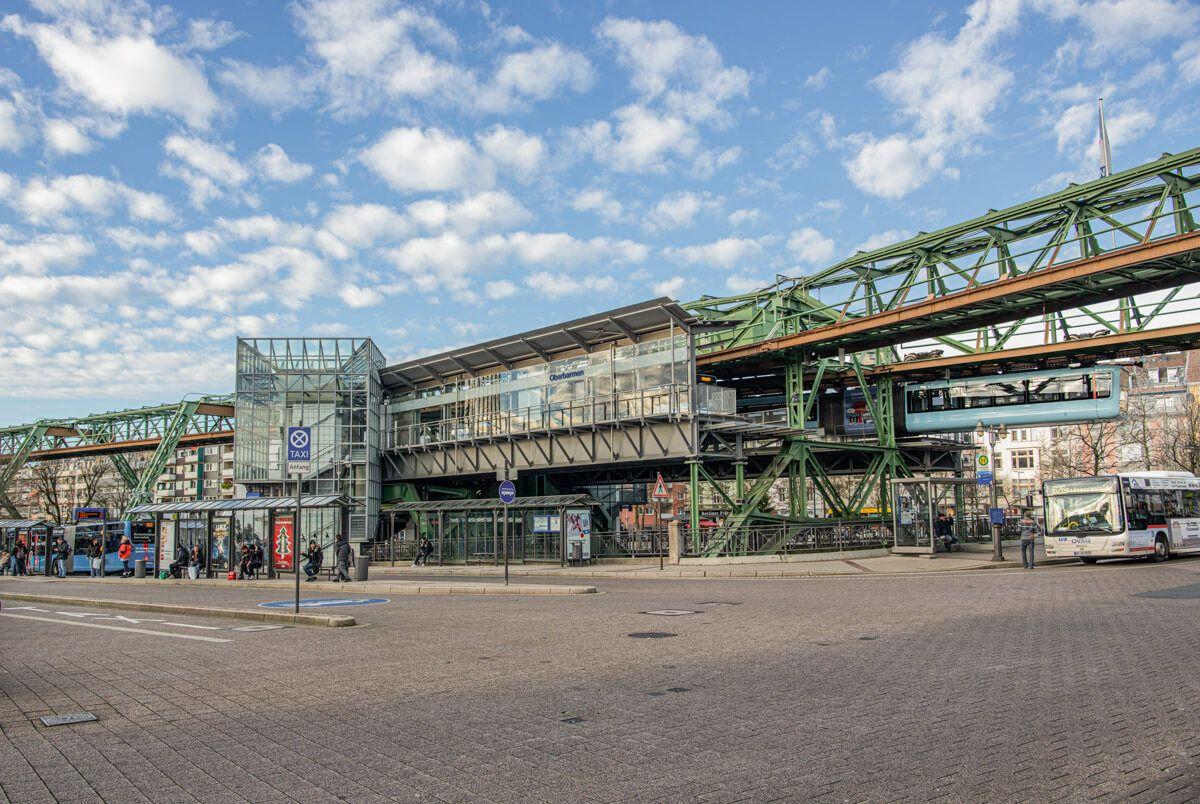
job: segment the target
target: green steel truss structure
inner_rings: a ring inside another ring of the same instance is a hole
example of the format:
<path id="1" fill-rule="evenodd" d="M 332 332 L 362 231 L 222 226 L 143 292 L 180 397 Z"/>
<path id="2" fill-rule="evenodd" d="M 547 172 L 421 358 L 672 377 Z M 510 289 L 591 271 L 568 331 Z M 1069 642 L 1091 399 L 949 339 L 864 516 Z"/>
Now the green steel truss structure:
<path id="1" fill-rule="evenodd" d="M 233 395 L 208 395 L 173 403 L 105 413 L 64 420 L 41 420 L 31 424 L 0 428 L 0 505 L 11 514 L 17 513 L 6 492 L 22 466 L 29 460 L 50 460 L 95 455 L 107 455 L 131 492 L 130 507 L 150 500 L 154 484 L 165 468 L 174 450 L 184 441 L 218 441 L 232 438 L 234 430 Z M 131 466 L 123 452 L 152 450 L 152 454 L 139 473 Z"/>
<path id="2" fill-rule="evenodd" d="M 1017 346 L 1039 346 L 1151 331 L 1175 322 L 1196 322 L 1200 304 L 1193 282 L 1200 278 L 1200 235 L 1195 218 L 1200 196 L 1200 149 L 1194 149 L 999 211 L 870 252 L 861 252 L 825 270 L 806 277 L 783 277 L 757 292 L 727 297 L 703 297 L 684 306 L 701 320 L 716 326 L 698 338 L 698 366 L 735 385 L 770 376 L 782 379 L 790 432 L 774 441 L 774 457 L 751 483 L 744 476 L 745 459 L 735 456 L 732 496 L 698 459 L 691 466 L 692 533 L 697 534 L 700 483 L 710 483 L 734 512 L 702 548 L 711 555 L 751 550 L 746 534 L 754 525 L 805 524 L 811 495 L 819 495 L 826 511 L 838 517 L 858 517 L 864 508 L 887 512 L 890 478 L 912 473 L 898 446 L 893 405 L 896 381 L 883 369 L 917 358 L 936 363 L 944 354 L 986 357 Z M 861 387 L 877 431 L 871 438 L 824 441 L 803 429 L 822 390 Z M 853 485 L 837 484 L 826 470 L 831 455 L 858 452 L 862 471 Z M 765 510 L 768 491 L 783 480 L 789 489 L 787 514 Z M 779 545 L 757 543 L 753 549 L 772 553 Z M 1190 332 L 1179 346 L 1197 343 L 1197 332 Z"/>

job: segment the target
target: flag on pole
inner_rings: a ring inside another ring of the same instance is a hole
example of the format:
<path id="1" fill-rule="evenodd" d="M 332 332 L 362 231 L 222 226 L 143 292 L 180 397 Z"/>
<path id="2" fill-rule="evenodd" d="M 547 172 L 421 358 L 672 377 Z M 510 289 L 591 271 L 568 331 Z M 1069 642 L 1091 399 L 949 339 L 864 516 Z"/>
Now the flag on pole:
<path id="1" fill-rule="evenodd" d="M 1111 145 L 1105 123 L 1103 101 L 1101 97 L 1098 102 L 1098 127 L 1099 125 L 1098 137 L 1100 165 L 1100 177 L 1106 177 L 1112 175 L 1112 162 Z"/>

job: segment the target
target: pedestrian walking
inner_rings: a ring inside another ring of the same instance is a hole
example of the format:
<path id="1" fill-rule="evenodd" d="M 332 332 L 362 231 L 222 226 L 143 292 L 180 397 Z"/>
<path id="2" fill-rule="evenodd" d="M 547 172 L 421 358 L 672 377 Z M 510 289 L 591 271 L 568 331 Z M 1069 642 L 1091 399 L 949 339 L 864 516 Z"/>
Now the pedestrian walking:
<path id="1" fill-rule="evenodd" d="M 1040 527 L 1027 510 L 1021 518 L 1019 525 L 1020 542 L 1023 566 L 1027 569 L 1035 569 L 1035 557 L 1036 539 L 1040 534 Z"/>
<path id="2" fill-rule="evenodd" d="M 132 574 L 132 567 L 131 565 L 133 550 L 131 542 L 128 536 L 123 536 L 117 552 L 118 558 L 122 563 L 122 569 L 121 578 L 129 578 Z"/>
<path id="3" fill-rule="evenodd" d="M 11 572 L 15 575 L 14 562 L 11 551 L 5 547 L 3 550 L 0 550 L 0 577 L 6 572 Z"/>
<path id="4" fill-rule="evenodd" d="M 303 569 L 307 576 L 306 581 L 310 582 L 315 580 L 321 569 L 323 561 L 323 551 L 315 540 L 310 540 L 308 546 L 308 550 L 301 555 L 307 561 Z"/>
<path id="5" fill-rule="evenodd" d="M 98 538 L 93 537 L 87 549 L 87 555 L 89 559 L 90 573 L 90 577 L 104 578 L 104 554 L 103 547 Z"/>
<path id="6" fill-rule="evenodd" d="M 337 568 L 336 580 L 340 582 L 352 580 L 348 570 L 351 558 L 351 549 L 348 539 L 341 534 L 336 535 L 336 545 L 335 552 Z"/>

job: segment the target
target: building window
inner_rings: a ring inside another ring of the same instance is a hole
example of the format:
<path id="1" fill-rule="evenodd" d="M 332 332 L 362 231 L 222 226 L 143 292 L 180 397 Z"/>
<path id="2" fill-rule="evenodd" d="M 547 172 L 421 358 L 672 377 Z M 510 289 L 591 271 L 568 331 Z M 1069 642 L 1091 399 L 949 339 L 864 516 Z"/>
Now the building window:
<path id="1" fill-rule="evenodd" d="M 1015 450 L 1011 452 L 1012 469 L 1016 470 L 1031 469 L 1035 469 L 1035 454 L 1033 450 Z"/>

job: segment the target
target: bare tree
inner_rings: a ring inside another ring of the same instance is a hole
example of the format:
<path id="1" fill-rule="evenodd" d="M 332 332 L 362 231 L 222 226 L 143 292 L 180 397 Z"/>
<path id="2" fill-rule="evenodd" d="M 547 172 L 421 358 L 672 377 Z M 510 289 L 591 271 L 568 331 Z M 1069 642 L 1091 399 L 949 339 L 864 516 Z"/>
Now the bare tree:
<path id="1" fill-rule="evenodd" d="M 1136 447 L 1136 457 L 1124 462 L 1121 468 L 1136 471 L 1151 471 L 1154 467 L 1155 453 L 1161 430 L 1158 424 L 1160 413 L 1154 399 L 1143 394 L 1130 393 L 1126 400 L 1126 409 L 1118 428 L 1121 445 L 1129 447 Z"/>
<path id="2" fill-rule="evenodd" d="M 67 503 L 64 498 L 65 488 L 63 467 L 61 463 L 56 461 L 40 462 L 31 468 L 32 485 L 40 508 L 54 524 L 64 524 L 64 509 Z"/>
<path id="3" fill-rule="evenodd" d="M 108 482 L 103 484 L 96 497 L 96 502 L 101 506 L 108 509 L 110 516 L 115 516 L 124 512 L 131 502 L 134 490 L 120 473 L 114 471 L 108 478 Z"/>
<path id="4" fill-rule="evenodd" d="M 1042 454 L 1042 477 L 1048 479 L 1079 476 L 1095 476 L 1105 474 L 1111 470 L 1117 456 L 1121 442 L 1120 424 L 1113 422 L 1092 422 L 1058 427 L 1049 449 Z"/>
<path id="5" fill-rule="evenodd" d="M 107 478 L 110 474 L 108 461 L 104 459 L 90 459 L 86 458 L 76 464 L 74 475 L 76 480 L 81 486 L 81 495 L 77 503 L 81 506 L 86 507 L 97 501 Z"/>
<path id="6" fill-rule="evenodd" d="M 1200 475 L 1200 403 L 1191 394 L 1187 394 L 1177 409 L 1163 419 L 1161 427 L 1161 436 L 1158 440 L 1156 458 L 1163 469 L 1186 471 Z"/>

